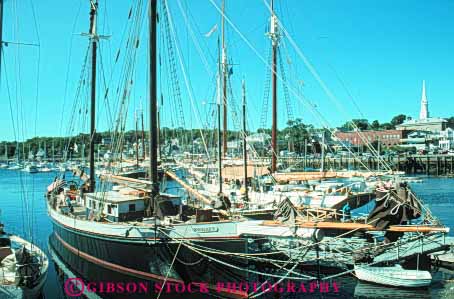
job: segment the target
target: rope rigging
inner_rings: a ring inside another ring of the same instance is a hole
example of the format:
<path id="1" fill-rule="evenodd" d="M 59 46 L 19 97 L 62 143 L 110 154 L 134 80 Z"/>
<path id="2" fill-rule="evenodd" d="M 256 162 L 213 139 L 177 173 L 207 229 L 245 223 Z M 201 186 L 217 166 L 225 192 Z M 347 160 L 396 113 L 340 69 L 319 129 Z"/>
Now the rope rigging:
<path id="1" fill-rule="evenodd" d="M 176 64 L 173 42 L 171 33 L 170 28 L 169 15 L 166 1 L 163 0 L 163 10 L 162 8 L 163 14 L 165 34 L 165 42 L 167 53 L 168 64 L 169 68 L 169 72 L 172 94 L 176 106 L 178 118 L 179 121 L 178 126 L 185 128 L 185 121 L 181 95 Z"/>
<path id="2" fill-rule="evenodd" d="M 286 107 L 288 121 L 292 121 L 294 120 L 292 104 L 291 103 L 289 94 L 287 81 L 286 74 L 284 66 L 280 48 L 278 48 L 278 58 L 281 76 L 282 77 L 283 85 L 284 96 Z"/>
<path id="3" fill-rule="evenodd" d="M 263 103 L 261 115 L 260 120 L 260 127 L 262 128 L 266 128 L 267 126 L 268 114 L 270 95 L 271 80 L 271 76 L 272 72 L 267 66 L 265 70 L 266 75 L 264 88 L 263 99 Z M 269 46 L 268 53 L 268 57 L 267 61 L 271 61 L 272 53 L 272 48 L 270 44 Z"/>

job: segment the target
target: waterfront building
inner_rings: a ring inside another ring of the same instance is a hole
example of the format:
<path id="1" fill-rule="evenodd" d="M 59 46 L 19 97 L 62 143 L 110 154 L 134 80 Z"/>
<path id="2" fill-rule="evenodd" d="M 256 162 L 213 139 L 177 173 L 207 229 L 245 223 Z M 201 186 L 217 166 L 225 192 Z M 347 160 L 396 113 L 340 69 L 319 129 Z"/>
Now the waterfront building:
<path id="1" fill-rule="evenodd" d="M 257 149 L 258 148 L 266 148 L 270 145 L 271 141 L 271 137 L 269 134 L 263 133 L 254 133 L 256 134 L 252 134 L 246 137 L 246 142 L 250 145 Z"/>
<path id="2" fill-rule="evenodd" d="M 252 134 L 246 137 L 246 141 L 249 143 L 258 144 L 267 144 L 270 142 L 271 138 L 272 137 L 268 134 L 264 133 L 254 133 L 256 134 Z"/>
<path id="3" fill-rule="evenodd" d="M 408 132 L 404 130 L 368 130 L 366 131 L 362 131 L 336 132 L 335 137 L 345 143 L 348 143 L 354 146 L 360 146 L 377 141 L 383 146 L 388 147 L 401 144 L 401 139 L 406 138 Z"/>
<path id="4" fill-rule="evenodd" d="M 101 139 L 101 144 L 104 145 L 111 145 L 112 143 L 112 139 L 109 137 L 105 137 Z"/>
<path id="5" fill-rule="evenodd" d="M 439 148 L 444 151 L 454 149 L 454 130 L 451 128 L 446 128 L 446 130 L 440 132 L 439 135 Z"/>
<path id="6" fill-rule="evenodd" d="M 417 150 L 426 150 L 427 146 L 426 144 L 427 144 L 432 141 L 431 135 L 429 132 L 425 131 L 415 131 L 410 133 L 409 133 L 406 138 L 401 139 L 401 147 L 414 148 Z"/>
<path id="7" fill-rule="evenodd" d="M 230 141 L 227 142 L 227 153 L 230 155 L 238 155 L 242 150 L 242 141 L 238 139 Z"/>

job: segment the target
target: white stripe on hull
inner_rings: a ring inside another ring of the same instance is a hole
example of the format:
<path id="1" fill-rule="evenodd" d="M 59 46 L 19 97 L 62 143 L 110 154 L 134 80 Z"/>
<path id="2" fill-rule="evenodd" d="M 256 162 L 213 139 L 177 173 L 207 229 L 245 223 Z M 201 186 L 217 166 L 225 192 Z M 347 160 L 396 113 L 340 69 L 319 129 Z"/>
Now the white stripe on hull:
<path id="1" fill-rule="evenodd" d="M 204 223 L 178 224 L 162 227 L 167 235 L 172 238 L 186 238 L 190 239 L 209 238 L 238 238 L 244 235 L 257 236 L 261 236 L 266 235 L 272 237 L 290 237 L 295 236 L 295 232 L 293 228 L 286 226 L 263 226 L 263 220 L 249 220 L 247 221 L 224 221 Z M 115 237 L 127 240 L 137 240 L 154 239 L 155 235 L 155 228 L 153 224 L 139 223 L 109 223 L 84 220 L 64 215 L 56 211 L 49 207 L 49 214 L 54 221 L 58 224 L 80 232 L 108 237 Z M 316 229 L 306 228 L 298 228 L 296 232 L 297 237 L 310 238 Z M 162 236 L 159 230 L 157 232 L 158 236 Z"/>

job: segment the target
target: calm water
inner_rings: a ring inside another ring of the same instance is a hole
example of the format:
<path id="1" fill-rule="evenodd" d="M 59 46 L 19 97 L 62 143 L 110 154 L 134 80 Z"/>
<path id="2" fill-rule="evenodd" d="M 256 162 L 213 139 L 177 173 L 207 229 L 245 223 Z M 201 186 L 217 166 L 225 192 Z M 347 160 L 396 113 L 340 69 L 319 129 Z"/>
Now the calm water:
<path id="1" fill-rule="evenodd" d="M 8 231 L 34 240 L 44 251 L 48 252 L 48 238 L 52 230 L 51 223 L 47 215 L 44 197 L 44 190 L 53 179 L 56 174 L 50 173 L 27 174 L 27 173 L 0 169 L 0 190 L 2 191 L 0 199 L 1 219 Z M 341 289 L 344 298 L 352 297 L 361 298 L 454 298 L 454 274 L 440 271 L 434 275 L 434 282 L 429 290 L 411 291 L 403 292 L 399 290 L 379 287 L 363 283 L 359 283 L 352 279 L 344 285 L 346 289 Z M 454 230 L 454 179 L 442 178 L 423 178 L 424 182 L 412 184 L 414 190 L 427 204 L 435 215 L 447 226 Z M 45 286 L 44 293 L 45 298 L 66 298 L 62 287 L 62 283 L 57 277 L 54 264 L 50 263 L 48 280 Z M 449 235 L 454 236 L 452 230 Z"/>

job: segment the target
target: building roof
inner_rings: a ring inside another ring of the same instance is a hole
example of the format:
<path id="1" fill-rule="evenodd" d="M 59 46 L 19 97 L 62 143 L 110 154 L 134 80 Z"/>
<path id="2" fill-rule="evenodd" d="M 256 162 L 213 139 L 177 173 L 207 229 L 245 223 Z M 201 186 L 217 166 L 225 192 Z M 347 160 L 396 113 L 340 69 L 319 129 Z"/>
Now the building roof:
<path id="1" fill-rule="evenodd" d="M 432 117 L 434 118 L 418 119 L 414 119 L 408 120 L 401 124 L 396 126 L 397 127 L 405 126 L 420 125 L 429 124 L 440 123 L 444 123 L 448 121 L 446 119 L 440 118 Z"/>
<path id="2" fill-rule="evenodd" d="M 135 195 L 131 195 L 123 194 L 117 191 L 108 191 L 106 192 L 87 193 L 86 195 L 89 199 L 93 199 L 107 202 L 108 203 L 119 203 L 135 201 L 143 201 L 144 198 Z"/>

